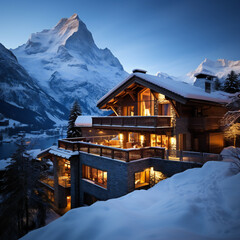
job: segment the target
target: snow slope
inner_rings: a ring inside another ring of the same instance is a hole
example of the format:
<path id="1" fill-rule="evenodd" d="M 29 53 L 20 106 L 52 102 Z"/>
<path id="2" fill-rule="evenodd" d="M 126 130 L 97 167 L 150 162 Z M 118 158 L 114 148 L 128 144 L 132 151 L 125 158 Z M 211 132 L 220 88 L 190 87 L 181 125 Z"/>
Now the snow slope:
<path id="1" fill-rule="evenodd" d="M 100 113 L 96 107 L 96 101 L 118 82 L 127 76 L 127 74 L 118 60 L 109 49 L 99 49 L 94 42 L 92 35 L 89 31 L 86 26 L 79 18 L 76 13 L 69 18 L 62 18 L 54 28 L 32 34 L 27 43 L 13 50 L 19 61 L 27 70 L 32 77 L 37 80 L 40 85 L 52 96 L 58 101 L 68 108 L 70 107 L 75 99 L 78 99 L 81 105 L 83 114 Z"/>
<path id="2" fill-rule="evenodd" d="M 223 59 L 218 59 L 217 61 L 213 61 L 209 59 L 206 58 L 195 70 L 187 74 L 187 75 L 192 81 L 196 78 L 193 76 L 197 73 L 204 73 L 217 76 L 220 80 L 222 82 L 226 79 L 227 75 L 232 71 L 235 71 L 236 73 L 240 73 L 240 60 L 236 61 L 229 60 Z"/>
<path id="3" fill-rule="evenodd" d="M 240 238 L 240 206 L 239 202 L 240 196 L 240 173 L 233 173 L 231 162 L 208 162 L 201 168 L 196 168 L 177 174 L 172 177 L 162 181 L 149 190 L 137 190 L 123 197 L 106 201 L 98 202 L 89 207 L 84 207 L 71 210 L 62 217 L 42 228 L 31 232 L 21 239 L 26 240 L 42 240 L 46 239 L 55 240 L 69 239 L 74 240 L 82 239 L 93 240 L 120 239 L 143 240 L 154 239 L 163 240 L 169 239 L 178 240 L 236 240 Z"/>

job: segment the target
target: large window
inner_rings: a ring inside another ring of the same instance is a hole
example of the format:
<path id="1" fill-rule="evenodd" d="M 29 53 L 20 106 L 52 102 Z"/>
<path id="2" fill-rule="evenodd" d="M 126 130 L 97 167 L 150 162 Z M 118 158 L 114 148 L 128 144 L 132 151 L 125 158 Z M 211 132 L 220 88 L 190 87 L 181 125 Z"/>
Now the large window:
<path id="1" fill-rule="evenodd" d="M 149 185 L 150 178 L 149 177 L 149 169 L 148 169 L 144 170 L 145 171 L 135 173 L 135 188 L 143 187 Z"/>
<path id="2" fill-rule="evenodd" d="M 160 181 L 166 178 L 166 177 L 162 172 L 158 171 L 154 171 L 154 168 L 152 167 L 144 170 L 145 171 L 135 173 L 135 189 L 139 188 L 150 187 L 154 186 L 156 184 Z"/>
<path id="3" fill-rule="evenodd" d="M 169 101 L 165 98 L 165 95 L 159 93 L 158 96 L 158 115 L 164 115 L 171 116 L 172 114 L 171 112 L 172 108 L 171 110 L 171 105 Z"/>
<path id="4" fill-rule="evenodd" d="M 107 171 L 105 171 L 90 167 L 91 166 L 82 165 L 82 170 L 83 178 L 90 180 L 97 184 L 106 188 L 107 188 Z"/>
<path id="5" fill-rule="evenodd" d="M 151 134 L 150 136 L 151 142 L 151 146 L 154 147 L 165 147 L 167 150 L 169 147 L 169 137 L 165 135 L 161 135 Z"/>
<path id="6" fill-rule="evenodd" d="M 123 109 L 123 114 L 121 115 L 126 116 L 134 116 L 134 106 L 124 106 Z"/>
<path id="7" fill-rule="evenodd" d="M 61 184 L 61 186 L 66 188 L 71 187 L 71 180 L 70 165 L 70 161 L 66 159 L 59 158 L 58 163 L 58 182 L 60 186 Z"/>
<path id="8" fill-rule="evenodd" d="M 154 115 L 154 99 L 153 95 L 150 90 L 151 89 L 146 89 L 146 90 L 140 93 L 140 103 L 139 101 L 140 109 L 140 115 L 143 116 L 150 116 Z"/>

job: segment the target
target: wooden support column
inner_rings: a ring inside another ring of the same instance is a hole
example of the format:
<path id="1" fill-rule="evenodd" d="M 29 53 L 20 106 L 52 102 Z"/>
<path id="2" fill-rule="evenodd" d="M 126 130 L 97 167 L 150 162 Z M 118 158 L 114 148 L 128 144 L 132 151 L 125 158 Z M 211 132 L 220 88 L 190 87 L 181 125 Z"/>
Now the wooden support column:
<path id="1" fill-rule="evenodd" d="M 79 199 L 80 193 L 80 178 L 79 174 L 80 168 L 79 159 L 79 155 L 77 156 L 72 157 L 68 160 L 70 161 L 71 177 L 71 209 L 74 208 L 79 207 L 80 205 Z"/>
<path id="2" fill-rule="evenodd" d="M 179 112 L 177 108 L 172 99 L 169 99 L 169 101 L 171 105 L 175 111 L 175 112 L 178 118 L 179 116 Z"/>

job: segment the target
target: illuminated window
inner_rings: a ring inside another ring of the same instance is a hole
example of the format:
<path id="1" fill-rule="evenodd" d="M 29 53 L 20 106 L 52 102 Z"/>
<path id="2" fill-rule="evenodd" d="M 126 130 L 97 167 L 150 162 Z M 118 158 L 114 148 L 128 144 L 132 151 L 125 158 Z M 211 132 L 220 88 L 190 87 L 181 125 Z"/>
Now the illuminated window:
<path id="1" fill-rule="evenodd" d="M 82 174 L 83 178 L 90 180 L 97 184 L 106 188 L 107 188 L 107 172 L 105 171 L 90 167 L 91 166 L 82 165 Z"/>
<path id="2" fill-rule="evenodd" d="M 66 159 L 60 158 L 59 157 L 58 164 L 58 184 L 66 188 L 71 187 L 71 178 L 70 165 L 70 161 Z"/>
<path id="3" fill-rule="evenodd" d="M 165 135 L 160 135 L 152 134 L 150 135 L 151 145 L 153 147 L 163 147 L 167 149 L 168 149 L 169 143 L 169 137 Z"/>
<path id="4" fill-rule="evenodd" d="M 149 185 L 149 169 L 148 169 L 144 170 L 145 171 L 135 173 L 135 188 L 143 187 Z"/>
<path id="5" fill-rule="evenodd" d="M 166 177 L 162 172 L 158 171 L 154 171 L 154 168 L 152 167 L 144 170 L 145 171 L 135 173 L 135 189 L 145 187 L 151 187 L 158 183 L 160 181 L 166 178 Z"/>
<path id="6" fill-rule="evenodd" d="M 140 94 L 140 115 L 143 116 L 149 116 L 154 115 L 154 99 L 153 95 L 150 90 L 151 89 L 147 89 L 141 93 Z"/>
<path id="7" fill-rule="evenodd" d="M 134 106 L 124 106 L 123 109 L 123 114 L 121 115 L 126 116 L 134 116 Z"/>

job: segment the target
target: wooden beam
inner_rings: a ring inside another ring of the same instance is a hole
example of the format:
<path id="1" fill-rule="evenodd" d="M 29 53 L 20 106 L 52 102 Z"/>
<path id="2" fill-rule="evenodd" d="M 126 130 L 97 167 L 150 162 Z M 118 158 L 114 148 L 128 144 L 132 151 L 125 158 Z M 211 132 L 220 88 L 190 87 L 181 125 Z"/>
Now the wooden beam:
<path id="1" fill-rule="evenodd" d="M 158 93 L 150 89 L 150 91 L 153 95 L 156 101 L 157 99 L 158 101 Z"/>
<path id="2" fill-rule="evenodd" d="M 111 106 L 110 107 L 112 110 L 116 115 L 117 117 L 118 115 L 118 114 L 114 108 L 115 107 Z"/>
<path id="3" fill-rule="evenodd" d="M 168 99 L 171 105 L 175 111 L 177 116 L 178 117 L 179 117 L 179 113 L 176 106 L 173 101 L 172 99 Z"/>
<path id="4" fill-rule="evenodd" d="M 133 90 L 130 89 L 126 89 L 125 91 L 127 95 L 128 93 L 133 100 L 134 101 L 137 99 L 135 98 Z"/>

